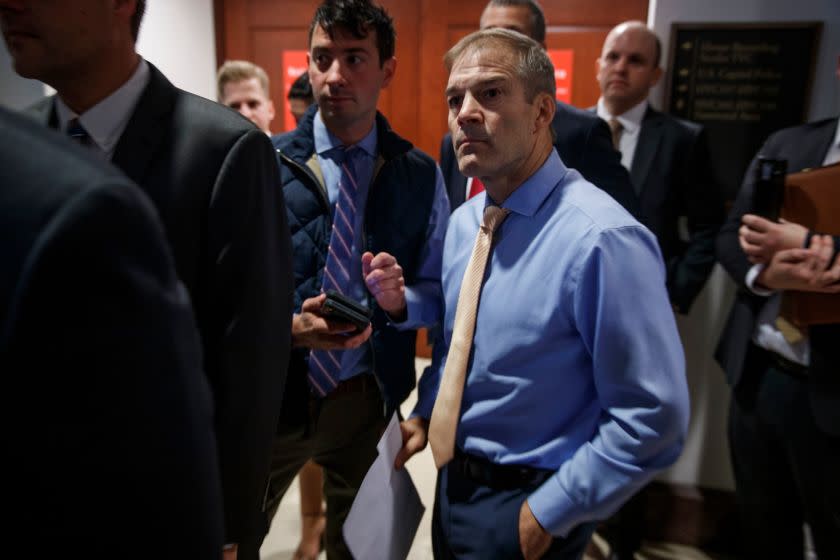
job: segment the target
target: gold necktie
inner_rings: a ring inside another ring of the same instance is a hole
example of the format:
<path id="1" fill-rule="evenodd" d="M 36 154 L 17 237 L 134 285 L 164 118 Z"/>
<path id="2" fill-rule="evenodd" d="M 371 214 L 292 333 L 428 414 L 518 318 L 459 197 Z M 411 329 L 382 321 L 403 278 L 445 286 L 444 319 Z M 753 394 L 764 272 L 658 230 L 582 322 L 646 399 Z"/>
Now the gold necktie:
<path id="1" fill-rule="evenodd" d="M 508 215 L 509 210 L 494 206 L 487 206 L 484 211 L 483 222 L 479 229 L 470 259 L 466 268 L 460 289 L 450 347 L 429 427 L 429 440 L 436 466 L 439 469 L 451 460 L 454 454 L 455 436 L 459 417 L 468 361 L 472 344 L 476 321 L 478 302 L 494 232 Z"/>
<path id="2" fill-rule="evenodd" d="M 616 150 L 620 150 L 620 138 L 624 128 L 620 121 L 614 118 L 613 118 L 608 121 L 608 125 L 611 131 L 613 145 Z"/>

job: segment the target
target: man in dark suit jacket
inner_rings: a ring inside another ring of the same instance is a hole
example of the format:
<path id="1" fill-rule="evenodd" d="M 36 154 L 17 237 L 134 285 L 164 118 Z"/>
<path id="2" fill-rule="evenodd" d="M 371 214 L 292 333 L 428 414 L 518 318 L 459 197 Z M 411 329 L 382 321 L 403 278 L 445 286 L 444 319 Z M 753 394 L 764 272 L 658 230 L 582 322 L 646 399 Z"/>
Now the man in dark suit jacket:
<path id="1" fill-rule="evenodd" d="M 626 209 L 635 216 L 639 216 L 638 201 L 631 185 L 628 173 L 621 167 L 619 154 L 612 147 L 609 130 L 602 121 L 590 113 L 558 101 L 552 128 L 554 132 L 554 146 L 566 166 L 578 170 L 586 179 L 612 196 Z M 480 28 L 485 29 L 497 27 L 511 29 L 527 35 L 545 47 L 545 34 L 546 24 L 541 8 L 534 0 L 490 0 L 481 17 Z M 440 162 L 446 184 L 452 211 L 468 198 L 468 179 L 459 171 L 451 136 L 448 132 L 441 141 Z"/>
<path id="2" fill-rule="evenodd" d="M 201 368 L 201 349 L 188 296 L 178 279 L 163 230 L 149 200 L 118 171 L 29 119 L 0 110 L 0 319 L 0 369 L 3 373 L 4 478 L 3 500 L 7 515 L 4 554 L 11 557 L 66 556 L 71 549 L 89 558 L 145 558 L 159 556 L 199 559 L 218 557 L 222 541 L 222 506 L 213 430 L 211 394 Z"/>
<path id="3" fill-rule="evenodd" d="M 641 206 L 641 220 L 656 235 L 667 266 L 667 280 L 669 296 L 677 312 L 687 313 L 710 273 L 714 263 L 714 238 L 724 217 L 723 202 L 709 154 L 706 136 L 701 126 L 666 115 L 651 108 L 647 101 L 650 89 L 659 81 L 662 72 L 659 66 L 661 48 L 657 36 L 641 22 L 625 22 L 614 28 L 608 35 L 598 62 L 597 77 L 602 94 L 596 109 L 598 115 L 610 124 L 624 165 L 629 169 L 633 185 Z M 688 239 L 683 239 L 680 230 L 683 216 L 686 221 Z"/>
<path id="4" fill-rule="evenodd" d="M 740 288 L 715 354 L 733 391 L 729 423 L 730 445 L 745 541 L 755 558 L 803 558 L 803 523 L 808 523 L 818 558 L 840 558 L 840 410 L 840 324 L 814 325 L 804 333 L 792 329 L 778 315 L 782 289 L 840 293 L 840 262 L 835 258 L 833 269 L 823 272 L 840 245 L 840 237 L 822 239 L 824 262 L 808 255 L 815 252 L 806 229 L 798 224 L 772 222 L 754 215 L 753 197 L 757 157 L 750 165 L 731 213 L 717 238 L 717 258 Z M 790 173 L 840 161 L 840 132 L 837 117 L 779 131 L 768 139 L 758 153 L 765 157 L 786 160 Z"/>
<path id="5" fill-rule="evenodd" d="M 290 242 L 274 150 L 265 134 L 231 110 L 175 88 L 156 68 L 138 56 L 134 46 L 144 6 L 142 0 L 113 3 L 84 0 L 70 3 L 41 2 L 1 5 L 0 20 L 18 74 L 47 82 L 59 92 L 35 109 L 41 121 L 73 134 L 102 158 L 109 159 L 147 192 L 161 216 L 174 255 L 177 272 L 190 293 L 204 350 L 204 367 L 213 391 L 218 449 L 224 495 L 226 543 L 260 542 L 254 526 L 267 480 L 271 446 L 278 419 L 290 349 L 292 279 Z M 256 559 L 256 549 L 245 554 Z"/>
<path id="6" fill-rule="evenodd" d="M 670 300 L 676 312 L 687 313 L 714 266 L 714 239 L 724 215 L 723 204 L 708 151 L 706 136 L 699 125 L 671 117 L 652 109 L 647 100 L 650 90 L 660 79 L 661 47 L 657 36 L 641 22 L 625 22 L 615 27 L 608 35 L 597 63 L 597 75 L 601 96 L 594 112 L 610 125 L 616 147 L 621 153 L 622 163 L 630 172 L 635 193 L 639 196 L 641 211 L 640 220 L 656 235 L 667 267 L 666 282 Z M 644 529 L 645 499 L 643 490 L 607 522 L 601 532 L 611 544 L 612 559 L 631 560 L 641 545 Z M 684 217 L 688 239 L 683 239 L 680 223 Z"/>

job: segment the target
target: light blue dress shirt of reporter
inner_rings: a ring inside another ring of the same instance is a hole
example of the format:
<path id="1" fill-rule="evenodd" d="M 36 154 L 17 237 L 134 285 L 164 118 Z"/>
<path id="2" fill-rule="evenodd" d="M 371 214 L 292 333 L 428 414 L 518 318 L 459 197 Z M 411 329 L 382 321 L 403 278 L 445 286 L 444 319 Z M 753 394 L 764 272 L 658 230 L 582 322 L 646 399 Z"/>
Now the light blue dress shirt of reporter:
<path id="1" fill-rule="evenodd" d="M 407 319 L 394 325 L 401 330 L 412 329 L 436 324 L 441 314 L 440 305 L 440 279 L 443 244 L 450 212 L 449 203 L 441 171 L 437 167 L 434 199 L 425 242 L 421 250 L 420 261 L 415 283 L 406 287 Z M 362 272 L 361 256 L 366 246 L 364 238 L 364 219 L 371 182 L 375 179 L 373 175 L 378 153 L 376 122 L 370 132 L 355 145 L 359 150 L 354 159 L 355 180 L 358 186 L 355 199 L 356 206 L 353 241 L 351 249 L 354 264 L 350 270 L 348 295 L 365 306 L 370 306 L 370 295 L 365 284 Z M 319 111 L 314 118 L 313 133 L 315 149 L 323 176 L 332 213 L 339 198 L 339 185 L 344 146 L 338 138 L 329 132 Z M 356 348 L 342 353 L 340 380 L 345 380 L 357 375 L 371 372 L 373 365 L 371 344 L 363 344 Z"/>
<path id="2" fill-rule="evenodd" d="M 583 179 L 578 172 L 566 168 L 554 150 L 546 162 L 501 205 L 512 212 L 496 233 L 481 295 L 456 440 L 460 449 L 499 464 L 520 464 L 558 471 L 527 499 L 539 523 L 554 536 L 566 536 L 571 529 L 584 522 L 606 518 L 657 472 L 673 463 L 679 455 L 687 428 L 689 409 L 683 352 L 666 290 L 664 266 L 655 237 L 606 194 Z M 442 281 L 445 301 L 444 342 L 422 380 L 416 414 L 429 420 L 451 337 L 460 286 L 488 198 L 484 192 L 458 209 L 451 217 L 444 247 Z"/>

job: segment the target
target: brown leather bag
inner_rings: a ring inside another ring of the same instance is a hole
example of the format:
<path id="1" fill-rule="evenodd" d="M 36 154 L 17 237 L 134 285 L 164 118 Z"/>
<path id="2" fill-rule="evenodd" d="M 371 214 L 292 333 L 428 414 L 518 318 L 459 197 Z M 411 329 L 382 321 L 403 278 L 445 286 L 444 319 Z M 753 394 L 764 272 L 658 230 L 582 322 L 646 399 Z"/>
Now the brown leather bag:
<path id="1" fill-rule="evenodd" d="M 801 224 L 810 230 L 821 234 L 840 235 L 840 163 L 811 169 L 786 175 L 784 201 L 781 214 L 782 219 Z M 783 294 L 781 316 L 800 328 L 815 324 L 840 323 L 840 294 L 823 294 L 810 292 L 788 291 Z"/>

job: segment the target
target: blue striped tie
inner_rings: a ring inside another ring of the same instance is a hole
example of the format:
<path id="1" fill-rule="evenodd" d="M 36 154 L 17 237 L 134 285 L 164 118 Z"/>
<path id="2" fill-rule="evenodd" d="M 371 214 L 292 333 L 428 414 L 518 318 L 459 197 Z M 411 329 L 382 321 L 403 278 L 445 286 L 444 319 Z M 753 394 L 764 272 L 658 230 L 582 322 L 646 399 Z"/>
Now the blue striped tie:
<path id="1" fill-rule="evenodd" d="M 358 149 L 350 148 L 342 152 L 340 159 L 341 175 L 339 182 L 339 196 L 333 216 L 333 225 L 323 277 L 322 291 L 335 290 L 347 296 L 350 280 L 350 271 L 352 266 L 361 266 L 360 262 L 353 262 L 352 247 L 354 236 L 355 207 L 357 188 L 354 172 L 353 158 L 358 154 Z M 343 351 L 339 350 L 312 350 L 310 354 L 308 380 L 313 393 L 320 397 L 324 397 L 336 387 L 339 381 Z"/>

